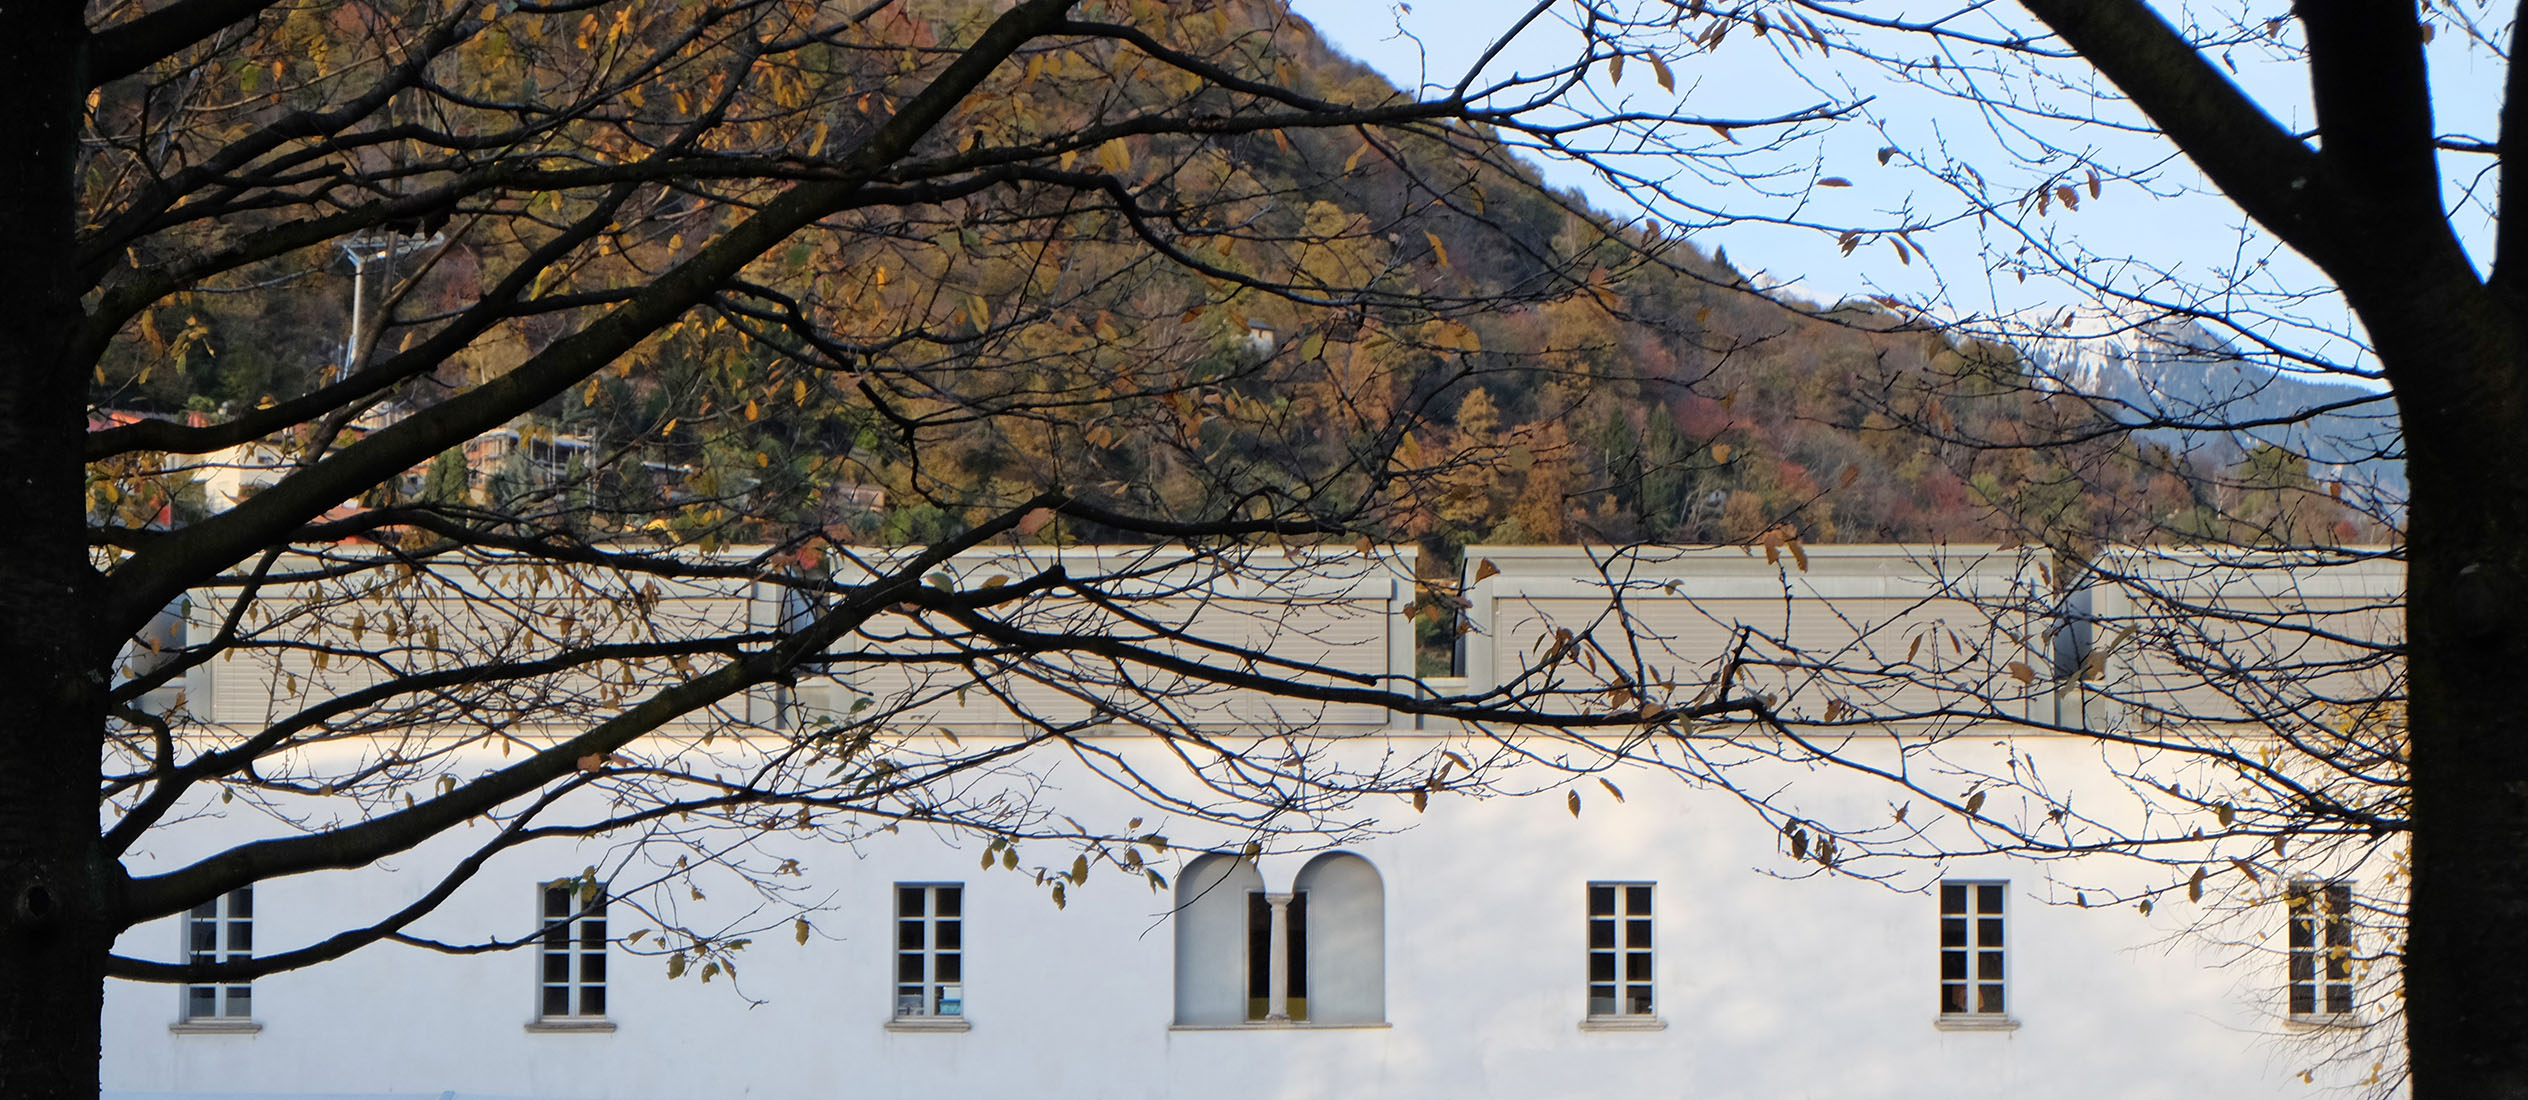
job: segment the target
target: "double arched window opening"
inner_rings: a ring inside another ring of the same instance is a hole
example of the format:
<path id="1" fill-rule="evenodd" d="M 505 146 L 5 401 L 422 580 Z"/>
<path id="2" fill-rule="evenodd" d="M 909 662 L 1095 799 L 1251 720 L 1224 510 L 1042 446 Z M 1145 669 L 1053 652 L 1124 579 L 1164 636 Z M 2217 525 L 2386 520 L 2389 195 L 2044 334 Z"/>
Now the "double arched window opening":
<path id="1" fill-rule="evenodd" d="M 1385 1022 L 1384 981 L 1383 882 L 1370 862 L 1349 852 L 1327 852 L 1308 861 L 1290 881 L 1287 892 L 1272 892 L 1256 862 L 1236 855 L 1215 853 L 1196 858 L 1178 878 L 1176 902 L 1176 1022 L 1178 1026 L 1365 1025 Z"/>

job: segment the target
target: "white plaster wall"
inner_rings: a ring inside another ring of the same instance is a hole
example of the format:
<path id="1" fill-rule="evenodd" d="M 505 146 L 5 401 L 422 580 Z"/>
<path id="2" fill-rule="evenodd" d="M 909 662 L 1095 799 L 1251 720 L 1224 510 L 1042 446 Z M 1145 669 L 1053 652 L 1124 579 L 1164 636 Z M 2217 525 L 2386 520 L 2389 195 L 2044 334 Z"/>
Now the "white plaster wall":
<path id="1" fill-rule="evenodd" d="M 1737 1097 L 2303 1097 L 2322 1091 L 2295 1078 L 2309 1062 L 2271 1014 L 2280 961 L 2256 958 L 2245 971 L 2205 965 L 2227 954 L 2168 937 L 2193 914 L 2176 904 L 2153 916 L 2059 905 L 2073 869 L 1986 859 L 1906 872 L 1907 887 L 1947 876 L 2010 880 L 2012 1032 L 1956 1033 L 1935 1027 L 1936 901 L 1923 893 L 1800 873 L 1773 832 L 1726 796 L 1647 773 L 1625 773 L 1626 802 L 1592 794 L 1576 819 L 1560 799 L 1438 799 L 1418 818 L 1398 800 L 1395 833 L 1344 839 L 1379 875 L 1384 897 L 1385 1027 L 1175 1030 L 1174 894 L 1102 868 L 1057 911 L 1029 876 L 976 869 L 981 842 L 908 830 L 852 848 L 789 848 L 831 908 L 815 917 L 823 936 L 795 946 L 784 922 L 739 956 L 741 982 L 667 981 L 661 960 L 616 957 L 611 1034 L 531 1034 L 535 960 L 530 952 L 454 958 L 394 945 L 256 984 L 258 1034 L 173 1034 L 174 991 L 118 981 L 108 993 L 107 1089 L 215 1094 L 436 1093 L 575 1098 L 1048 1096 L 1182 1098 L 1686 1096 Z M 892 883 L 965 882 L 967 1033 L 888 1032 Z M 1584 885 L 1591 880 L 1657 883 L 1659 1031 L 1584 1031 Z M 376 914 L 418 894 L 462 837 L 374 868 L 274 882 L 258 888 L 258 941 L 268 952 L 322 937 L 348 914 Z M 451 937 L 518 933 L 534 922 L 534 884 L 604 860 L 605 844 L 502 855 L 420 932 Z M 1827 772 L 1804 777 L 1818 815 L 1883 808 L 1883 789 Z M 1146 811 L 1055 767 L 1065 811 L 1091 824 Z M 233 806 L 178 833 L 186 857 L 262 829 Z M 2059 783 L 2084 783 L 2081 747 L 2066 738 L 2020 739 Z M 748 905 L 735 883 L 704 875 L 711 901 L 687 906 L 694 922 Z M 172 921 L 127 936 L 126 951 L 167 958 L 178 940 Z M 1264 855 L 1260 881 L 1283 890 L 1313 853 Z M 1237 840 L 1160 821 L 1182 844 Z M 2136 873 L 2101 864 L 2077 869 L 2086 885 Z M 644 923 L 618 907 L 618 935 Z"/>

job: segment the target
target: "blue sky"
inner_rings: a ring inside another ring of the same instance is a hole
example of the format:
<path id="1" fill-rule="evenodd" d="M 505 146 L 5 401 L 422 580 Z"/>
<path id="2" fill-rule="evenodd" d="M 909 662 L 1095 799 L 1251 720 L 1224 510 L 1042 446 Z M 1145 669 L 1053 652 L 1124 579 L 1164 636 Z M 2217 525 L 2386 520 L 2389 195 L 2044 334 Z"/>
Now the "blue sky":
<path id="1" fill-rule="evenodd" d="M 1768 40 L 1737 33 L 1716 52 L 1662 45 L 1677 87 L 1663 90 L 1638 60 L 1617 85 L 1600 66 L 1585 89 L 1604 106 L 1746 118 L 1834 99 L 1870 98 L 1862 122 L 1836 125 L 1759 161 L 1774 177 L 1772 197 L 1744 187 L 1698 189 L 1713 207 L 1848 226 L 1878 227 L 1956 218 L 1969 207 L 1928 170 L 1970 163 L 2003 194 L 2024 194 L 2051 181 L 2072 182 L 2082 205 L 2023 219 L 2031 236 L 2012 236 L 1967 219 L 1912 236 L 1923 252 L 1899 251 L 1876 238 L 1847 257 L 1829 232 L 1752 223 L 1696 229 L 1697 244 L 1725 249 L 1739 269 L 1790 282 L 1813 299 L 1888 292 L 1948 315 L 2025 315 L 2093 300 L 2088 289 L 2058 281 L 1993 274 L 2020 244 L 2046 243 L 2087 260 L 2093 277 L 2126 291 L 2245 312 L 2284 344 L 2361 366 L 2357 331 L 2332 296 L 2304 297 L 2325 284 L 2305 263 L 2258 231 L 2159 142 L 2108 126 L 1995 118 L 1962 101 L 1903 87 L 1875 66 L 1785 51 L 1778 32 Z M 1495 0 L 1424 0 L 1411 6 L 1377 0 L 1295 0 L 1294 7 L 1336 45 L 1406 87 L 1452 82 L 1529 4 Z M 2431 52 L 2440 132 L 2491 137 L 2504 65 L 2443 15 Z M 2306 92 L 2283 23 L 2280 44 L 2245 43 L 2221 55 L 2240 83 L 2286 126 L 2307 126 Z M 1490 71 L 1534 73 L 1574 57 L 1584 38 L 1558 15 L 1573 5 L 1554 6 Z M 2480 257 L 2490 252 L 2491 214 L 2463 194 L 2471 182 L 2491 201 L 2485 158 L 2450 157 L 2448 198 L 2461 235 Z M 1586 168 L 1548 163 L 1549 179 L 1587 193 L 1602 209 L 1629 214 L 1639 205 Z M 2132 116 L 2077 91 L 2082 72 L 2067 67 L 2046 75 L 2063 82 L 2029 101 L 2088 110 L 2112 124 Z M 2235 23 L 2230 5 L 2162 6 L 2175 20 Z M 2107 169 L 2098 199 L 2087 196 L 2086 173 L 2093 164 Z M 1633 168 L 1650 175 L 1668 170 L 1647 157 Z M 1892 145 L 1904 153 L 1882 166 L 1877 150 Z M 1851 181 L 1846 188 L 1813 186 L 1828 177 Z"/>

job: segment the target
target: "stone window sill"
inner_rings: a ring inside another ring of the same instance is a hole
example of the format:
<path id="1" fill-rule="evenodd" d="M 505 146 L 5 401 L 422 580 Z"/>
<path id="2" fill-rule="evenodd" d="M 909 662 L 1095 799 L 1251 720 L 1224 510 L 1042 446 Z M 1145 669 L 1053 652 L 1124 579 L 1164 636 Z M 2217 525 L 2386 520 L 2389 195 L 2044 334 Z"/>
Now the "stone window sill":
<path id="1" fill-rule="evenodd" d="M 2356 1015 L 2348 1013 L 2293 1014 L 2284 1022 L 2287 1029 L 2294 1032 L 2314 1032 L 2318 1031 L 2360 1029 L 2367 1025 Z"/>
<path id="2" fill-rule="evenodd" d="M 1579 1030 L 1593 1032 L 1652 1032 L 1665 1030 L 1668 1026 L 1662 1017 L 1637 1015 L 1633 1016 L 1599 1016 L 1585 1017 L 1579 1024 Z"/>
<path id="3" fill-rule="evenodd" d="M 884 1026 L 886 1031 L 908 1033 L 961 1033 L 971 1030 L 971 1025 L 965 1015 L 951 1016 L 907 1016 L 890 1018 Z"/>
<path id="4" fill-rule="evenodd" d="M 259 1033 L 264 1026 L 257 1020 L 234 1018 L 209 1018 L 178 1021 L 170 1025 L 169 1031 L 174 1034 L 213 1034 L 246 1035 Z"/>
<path id="5" fill-rule="evenodd" d="M 1935 1027 L 1944 1031 L 1977 1032 L 2008 1032 L 2018 1030 L 2021 1024 L 2015 1018 L 1999 1014 L 1942 1014 L 1935 1019 Z"/>
<path id="6" fill-rule="evenodd" d="M 530 1033 L 547 1034 L 606 1034 L 615 1032 L 618 1028 L 614 1021 L 604 1018 L 556 1019 L 539 1019 L 525 1025 L 525 1030 Z"/>

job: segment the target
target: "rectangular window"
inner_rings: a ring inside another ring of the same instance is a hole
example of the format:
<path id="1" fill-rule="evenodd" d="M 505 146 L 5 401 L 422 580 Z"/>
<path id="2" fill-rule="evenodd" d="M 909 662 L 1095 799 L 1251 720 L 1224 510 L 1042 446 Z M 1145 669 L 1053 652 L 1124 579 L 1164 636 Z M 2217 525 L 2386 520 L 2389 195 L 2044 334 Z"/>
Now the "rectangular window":
<path id="1" fill-rule="evenodd" d="M 184 920 L 185 952 L 189 964 L 209 964 L 253 959 L 253 887 L 249 885 L 192 908 Z M 251 984 L 241 980 L 222 984 L 198 984 L 186 986 L 183 1014 L 187 1021 L 251 1019 L 252 1013 Z"/>
<path id="2" fill-rule="evenodd" d="M 2286 896 L 2289 925 L 2289 1012 L 2293 1016 L 2347 1015 L 2353 1010 L 2351 888 L 2347 881 L 2304 881 L 2291 884 Z"/>
<path id="3" fill-rule="evenodd" d="M 2004 922 L 2007 883 L 2000 882 L 1943 882 L 1940 886 L 1940 1012 L 1947 1015 L 1999 1015 L 2006 1012 Z"/>
<path id="4" fill-rule="evenodd" d="M 896 1017 L 962 1017 L 962 885 L 897 885 L 895 1011 Z"/>
<path id="5" fill-rule="evenodd" d="M 1587 1012 L 1591 1017 L 1646 1016 L 1654 1013 L 1652 931 L 1652 885 L 1637 883 L 1591 883 L 1587 886 L 1588 934 Z"/>
<path id="6" fill-rule="evenodd" d="M 1279 1018 L 1274 1015 L 1271 984 L 1275 943 L 1272 926 L 1275 895 L 1257 891 L 1248 893 L 1247 954 L 1248 1021 L 1282 1020 L 1307 1021 L 1307 894 L 1303 891 L 1279 896 L 1287 933 L 1282 941 L 1285 949 L 1281 957 L 1286 983 L 1283 1011 Z"/>
<path id="7" fill-rule="evenodd" d="M 545 884 L 541 889 L 540 999 L 539 1014 L 542 1019 L 603 1018 L 606 1014 L 607 949 L 607 898 L 601 886 L 574 878 Z"/>

